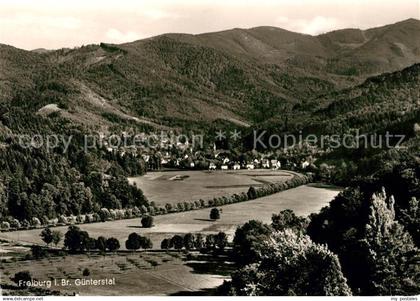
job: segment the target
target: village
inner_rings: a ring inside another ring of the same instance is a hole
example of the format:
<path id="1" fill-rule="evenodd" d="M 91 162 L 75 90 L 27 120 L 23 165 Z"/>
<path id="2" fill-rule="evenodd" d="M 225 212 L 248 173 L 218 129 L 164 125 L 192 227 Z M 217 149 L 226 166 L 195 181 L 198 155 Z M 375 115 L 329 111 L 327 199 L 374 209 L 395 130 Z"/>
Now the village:
<path id="1" fill-rule="evenodd" d="M 316 158 L 326 152 L 315 146 L 305 143 L 286 148 L 273 151 L 242 151 L 239 147 L 228 150 L 218 147 L 215 142 L 212 145 L 197 147 L 190 141 L 186 140 L 182 141 L 165 137 L 155 136 L 155 140 L 152 148 L 149 143 L 135 144 L 136 143 L 113 146 L 105 140 L 102 146 L 107 152 L 117 156 L 123 157 L 129 154 L 137 158 L 142 158 L 146 165 L 148 171 L 181 169 L 184 170 L 207 170 L 211 171 L 220 170 L 224 171 L 231 170 L 243 170 L 266 169 L 277 170 L 281 169 L 296 170 L 305 170 L 314 165 Z M 128 134 L 123 132 L 122 137 Z"/>

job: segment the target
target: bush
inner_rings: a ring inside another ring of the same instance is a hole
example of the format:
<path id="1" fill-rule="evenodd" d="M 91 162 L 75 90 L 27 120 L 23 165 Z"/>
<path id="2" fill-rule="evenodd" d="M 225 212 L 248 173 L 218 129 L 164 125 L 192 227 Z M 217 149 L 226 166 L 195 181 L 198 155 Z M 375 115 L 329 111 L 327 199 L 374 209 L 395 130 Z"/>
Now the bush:
<path id="1" fill-rule="evenodd" d="M 166 204 L 165 205 L 166 211 L 169 212 L 173 212 L 173 208 L 172 204 L 168 203 Z"/>
<path id="2" fill-rule="evenodd" d="M 85 217 L 81 215 L 77 215 L 76 219 L 76 223 L 80 223 L 78 224 L 83 223 L 85 222 Z"/>
<path id="3" fill-rule="evenodd" d="M 220 212 L 218 208 L 212 208 L 210 212 L 210 219 L 215 220 L 220 219 Z"/>
<path id="4" fill-rule="evenodd" d="M 89 251 L 92 250 L 96 249 L 96 240 L 94 238 L 88 237 L 90 238 L 87 238 L 85 245 L 85 249 Z"/>
<path id="5" fill-rule="evenodd" d="M 206 238 L 205 242 L 205 246 L 207 250 L 213 250 L 215 247 L 215 235 L 209 234 L 211 235 L 207 235 Z"/>
<path id="6" fill-rule="evenodd" d="M 228 241 L 227 239 L 227 235 L 223 232 L 219 232 L 216 236 L 215 234 L 215 246 L 220 250 L 224 250 L 227 245 Z"/>
<path id="7" fill-rule="evenodd" d="M 35 217 L 33 217 L 31 221 L 31 224 L 32 226 L 37 228 L 41 226 L 41 223 L 39 219 Z"/>
<path id="8" fill-rule="evenodd" d="M 112 237 L 106 240 L 106 245 L 107 249 L 111 252 L 113 252 L 119 249 L 120 248 L 120 244 L 118 240 L 115 238 Z"/>
<path id="9" fill-rule="evenodd" d="M 58 222 L 58 218 L 53 218 L 55 219 L 51 219 L 48 221 L 48 225 L 56 226 Z"/>
<path id="10" fill-rule="evenodd" d="M 142 205 L 141 207 L 140 205 L 140 210 L 142 214 L 145 214 L 149 212 L 148 208 L 144 205 Z"/>
<path id="11" fill-rule="evenodd" d="M 90 270 L 87 268 L 85 268 L 82 273 L 83 276 L 90 276 Z"/>
<path id="12" fill-rule="evenodd" d="M 74 225 L 72 224 L 76 224 L 76 217 L 74 216 L 69 216 L 67 219 L 67 221 L 68 223 Z"/>
<path id="13" fill-rule="evenodd" d="M 86 231 L 82 231 L 76 226 L 70 226 L 68 230 L 65 235 L 64 244 L 65 247 L 68 248 L 71 252 L 78 251 L 83 251 L 87 249 L 89 241 L 89 236 L 87 232 Z"/>
<path id="14" fill-rule="evenodd" d="M 58 219 L 58 223 L 63 224 L 67 224 L 67 219 L 64 215 L 60 215 Z"/>
<path id="15" fill-rule="evenodd" d="M 24 219 L 21 224 L 21 227 L 25 229 L 28 229 L 30 226 L 30 224 L 28 220 Z"/>
<path id="16" fill-rule="evenodd" d="M 178 235 L 175 235 L 171 240 L 171 245 L 173 245 L 175 249 L 179 250 L 183 248 L 184 244 L 184 240 L 182 236 Z"/>
<path id="17" fill-rule="evenodd" d="M 101 208 L 100 212 L 99 210 L 99 215 L 102 222 L 104 222 L 110 219 L 111 219 L 111 215 L 110 211 L 106 208 Z"/>
<path id="18" fill-rule="evenodd" d="M 34 259 L 40 259 L 46 257 L 48 254 L 46 250 L 42 247 L 40 246 L 35 245 L 31 246 L 31 253 Z"/>
<path id="19" fill-rule="evenodd" d="M 109 219 L 112 220 L 116 220 L 117 218 L 117 214 L 115 210 L 113 209 L 112 209 L 109 211 L 110 215 Z"/>
<path id="20" fill-rule="evenodd" d="M 59 231 L 52 231 L 52 243 L 56 246 L 57 246 L 59 242 L 60 242 L 62 237 L 62 233 Z"/>
<path id="21" fill-rule="evenodd" d="M 134 217 L 138 217 L 141 216 L 141 212 L 139 208 L 135 206 L 132 211 L 132 213 Z"/>
<path id="22" fill-rule="evenodd" d="M 200 250 L 204 248 L 204 239 L 202 234 L 200 233 L 198 233 L 195 235 L 194 246 L 197 250 Z"/>
<path id="23" fill-rule="evenodd" d="M 20 221 L 16 219 L 12 219 L 10 222 L 10 226 L 15 229 L 19 229 L 21 226 L 20 222 L 18 222 Z"/>
<path id="24" fill-rule="evenodd" d="M 100 250 L 101 252 L 105 252 L 106 250 L 106 245 L 107 239 L 105 237 L 101 236 L 97 238 L 96 243 L 96 249 Z"/>
<path id="25" fill-rule="evenodd" d="M 142 236 L 140 236 L 140 244 L 141 248 L 145 249 L 149 249 L 153 248 L 153 246 L 152 242 L 149 238 Z"/>
<path id="26" fill-rule="evenodd" d="M 48 246 L 53 240 L 53 235 L 51 229 L 48 227 L 41 232 L 40 236 L 42 239 L 47 245 Z"/>
<path id="27" fill-rule="evenodd" d="M 141 223 L 143 228 L 151 228 L 153 225 L 153 217 L 151 216 L 146 216 L 141 219 Z"/>
<path id="28" fill-rule="evenodd" d="M 252 186 L 251 186 L 248 191 L 247 194 L 249 200 L 252 200 L 257 198 L 257 194 L 256 189 Z"/>
<path id="29" fill-rule="evenodd" d="M 189 233 L 185 235 L 183 239 L 184 239 L 184 246 L 186 250 L 190 250 L 194 248 L 194 237 L 192 233 Z"/>
<path id="30" fill-rule="evenodd" d="M 124 217 L 128 219 L 132 218 L 133 216 L 133 210 L 130 208 L 126 210 L 125 213 Z"/>
<path id="31" fill-rule="evenodd" d="M 161 248 L 162 250 L 166 250 L 170 249 L 171 245 L 170 244 L 170 239 L 165 238 L 165 239 L 162 240 L 161 244 Z"/>
<path id="32" fill-rule="evenodd" d="M 101 217 L 98 213 L 94 213 L 93 216 L 93 222 L 97 222 L 101 221 Z"/>
<path id="33" fill-rule="evenodd" d="M 16 283 L 19 287 L 24 288 L 28 287 L 27 286 L 27 282 L 31 282 L 32 278 L 32 276 L 30 272 L 28 271 L 19 271 L 21 272 L 17 272 L 11 280 Z"/>
<path id="34" fill-rule="evenodd" d="M 127 240 L 125 243 L 126 249 L 131 250 L 135 250 L 133 251 L 140 249 L 141 245 L 141 236 L 134 232 L 129 235 Z"/>
<path id="35" fill-rule="evenodd" d="M 2 222 L 0 226 L 1 230 L 9 230 L 10 228 L 10 224 L 8 222 L 4 221 L 5 222 Z"/>

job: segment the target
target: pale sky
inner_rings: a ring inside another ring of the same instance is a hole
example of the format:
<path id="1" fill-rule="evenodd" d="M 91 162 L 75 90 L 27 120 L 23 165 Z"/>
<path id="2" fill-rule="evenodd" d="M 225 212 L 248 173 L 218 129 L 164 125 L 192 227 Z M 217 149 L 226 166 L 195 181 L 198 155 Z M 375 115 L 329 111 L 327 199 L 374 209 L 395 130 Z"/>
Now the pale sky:
<path id="1" fill-rule="evenodd" d="M 332 30 L 351 27 L 364 29 L 396 22 L 410 18 L 420 19 L 420 0 L 265 0 L 138 0 L 74 0 L 70 1 L 48 0 L 0 0 L 0 43 L 12 45 L 16 47 L 30 50 L 38 48 L 55 49 L 65 47 L 72 47 L 101 42 L 116 43 L 128 42 L 170 32 L 195 33 L 211 32 L 234 28 L 247 28 L 259 26 L 275 26 L 290 30 L 314 35 Z"/>

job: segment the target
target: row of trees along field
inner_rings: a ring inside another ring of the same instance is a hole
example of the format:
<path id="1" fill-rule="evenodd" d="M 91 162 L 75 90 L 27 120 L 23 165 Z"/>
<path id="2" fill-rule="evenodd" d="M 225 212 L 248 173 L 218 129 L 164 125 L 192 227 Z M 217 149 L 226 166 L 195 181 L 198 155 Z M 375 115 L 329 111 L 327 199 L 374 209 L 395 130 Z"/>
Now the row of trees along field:
<path id="1" fill-rule="evenodd" d="M 228 237 L 224 232 L 220 232 L 215 234 L 204 235 L 200 233 L 188 233 L 184 235 L 175 235 L 172 237 L 163 239 L 161 243 L 161 250 L 167 250 L 171 249 L 180 250 L 184 249 L 187 250 L 196 250 L 204 252 L 223 252 L 228 245 Z"/>
<path id="2" fill-rule="evenodd" d="M 194 234 L 190 233 L 183 235 L 174 235 L 173 237 L 163 239 L 160 246 L 162 250 L 171 250 L 169 249 L 181 250 L 218 251 L 222 252 L 228 244 L 228 240 L 227 235 L 222 231 L 217 234 L 203 235 L 199 233 Z M 72 253 L 77 252 L 82 252 L 96 250 L 103 252 L 107 251 L 112 252 L 118 250 L 121 246 L 119 241 L 115 238 L 106 238 L 101 236 L 96 239 L 89 236 L 89 232 L 81 230 L 78 226 L 70 226 L 64 236 L 64 248 Z M 125 249 L 135 251 L 141 249 L 145 250 L 153 248 L 153 243 L 149 238 L 133 232 L 129 234 L 125 244 Z M 62 233 L 58 231 L 53 231 L 49 228 L 45 228 L 40 235 L 42 239 L 48 246 L 53 243 L 56 247 L 62 238 Z M 47 255 L 46 251 L 41 253 L 42 248 L 38 246 L 33 246 L 32 253 L 35 258 L 41 258 L 40 254 Z"/>

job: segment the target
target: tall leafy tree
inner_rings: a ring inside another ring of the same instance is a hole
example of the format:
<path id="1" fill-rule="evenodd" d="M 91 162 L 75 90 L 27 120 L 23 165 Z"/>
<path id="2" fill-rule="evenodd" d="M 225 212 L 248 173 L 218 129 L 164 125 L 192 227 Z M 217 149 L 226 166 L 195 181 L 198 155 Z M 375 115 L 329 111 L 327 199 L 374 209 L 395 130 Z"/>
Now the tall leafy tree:
<path id="1" fill-rule="evenodd" d="M 272 223 L 271 225 L 274 230 L 278 231 L 282 231 L 286 229 L 292 229 L 295 231 L 301 232 L 305 232 L 306 230 L 307 223 L 307 219 L 302 217 L 296 216 L 294 212 L 289 209 L 281 211 L 279 214 L 273 214 L 272 217 Z"/>
<path id="2" fill-rule="evenodd" d="M 53 233 L 49 227 L 47 227 L 42 231 L 40 235 L 42 240 L 48 245 L 52 242 L 54 238 Z"/>
<path id="3" fill-rule="evenodd" d="M 254 262 L 258 258 L 262 248 L 263 248 L 263 241 L 267 239 L 272 232 L 271 228 L 267 225 L 259 221 L 252 220 L 237 228 L 234 238 L 233 243 L 233 251 L 235 259 L 241 264 L 245 265 L 249 263 Z"/>
<path id="4" fill-rule="evenodd" d="M 62 238 L 62 233 L 59 231 L 52 231 L 52 243 L 56 246 L 58 245 Z"/>
<path id="5" fill-rule="evenodd" d="M 184 246 L 186 250 L 190 250 L 194 248 L 194 235 L 192 233 L 188 233 L 184 236 L 183 241 L 184 239 Z"/>
<path id="6" fill-rule="evenodd" d="M 141 245 L 141 238 L 139 234 L 132 232 L 128 237 L 128 238 L 125 243 L 126 249 L 135 251 L 136 250 L 140 249 Z"/>
<path id="7" fill-rule="evenodd" d="M 111 237 L 106 240 L 106 245 L 107 249 L 111 252 L 113 252 L 119 249 L 120 248 L 120 244 L 118 240 L 115 238 Z"/>
<path id="8" fill-rule="evenodd" d="M 220 290 L 233 295 L 278 296 L 344 296 L 351 295 L 351 291 L 344 276 L 337 256 L 327 249 L 327 247 L 315 243 L 307 236 L 300 233 L 297 233 L 290 229 L 287 229 L 283 231 L 275 232 L 261 243 L 265 246 L 261 250 L 259 257 L 256 261 L 245 266 L 233 274 L 231 283 L 225 283 Z"/>
<path id="9" fill-rule="evenodd" d="M 81 231 L 79 227 L 75 226 L 70 226 L 67 231 L 64 238 L 64 246 L 73 252 L 76 251 L 81 251 L 86 250 L 89 242 L 89 234 L 85 231 Z"/>
<path id="10" fill-rule="evenodd" d="M 366 226 L 365 238 L 361 242 L 366 249 L 366 260 L 369 265 L 369 293 L 375 295 L 395 295 L 420 294 L 420 285 L 418 281 L 420 278 L 420 269 L 416 263 L 416 257 L 420 256 L 420 252 L 415 246 L 409 233 L 404 229 L 402 225 L 395 220 L 395 212 L 394 208 L 395 200 L 391 195 L 388 199 L 384 191 L 373 196 L 370 208 L 369 222 Z"/>

